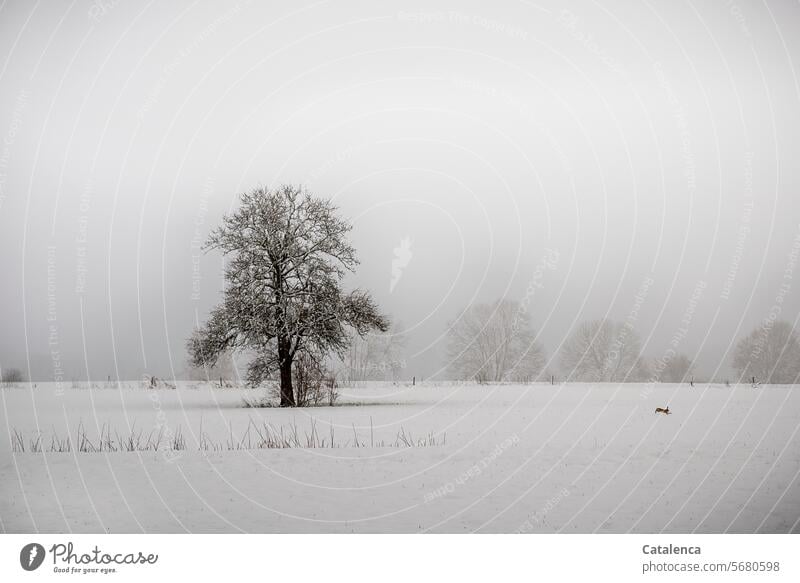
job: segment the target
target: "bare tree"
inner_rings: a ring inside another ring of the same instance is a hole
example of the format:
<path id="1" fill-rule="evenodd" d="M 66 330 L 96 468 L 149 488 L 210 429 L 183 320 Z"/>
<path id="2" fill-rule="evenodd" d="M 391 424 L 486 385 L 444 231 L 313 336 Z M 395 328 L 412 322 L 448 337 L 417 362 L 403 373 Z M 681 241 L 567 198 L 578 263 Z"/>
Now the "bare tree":
<path id="1" fill-rule="evenodd" d="M 281 406 L 295 406 L 296 400 L 292 383 L 292 363 L 298 354 L 307 351 L 322 354 L 344 352 L 348 345 L 350 328 L 361 336 L 372 329 L 386 330 L 389 324 L 367 292 L 360 290 L 345 293 L 339 284 L 346 273 L 353 272 L 358 263 L 355 252 L 346 237 L 352 227 L 347 221 L 339 218 L 332 203 L 291 186 L 283 186 L 275 190 L 258 188 L 241 196 L 239 209 L 224 218 L 223 224 L 212 232 L 204 248 L 220 251 L 229 258 L 225 271 L 226 286 L 222 303 L 212 311 L 206 324 L 188 340 L 188 350 L 193 366 L 212 366 L 226 349 L 246 348 L 254 355 L 248 366 L 247 379 L 252 384 L 258 384 L 269 378 L 276 370 L 279 374 Z"/>
<path id="2" fill-rule="evenodd" d="M 19 383 L 24 382 L 24 375 L 19 369 L 15 368 L 9 368 L 7 369 L 3 369 L 0 379 L 4 384 Z"/>
<path id="3" fill-rule="evenodd" d="M 779 320 L 766 322 L 738 342 L 734 354 L 733 365 L 741 379 L 749 380 L 752 376 L 758 381 L 765 383 L 796 383 L 800 373 L 800 342 L 797 335 L 789 322 Z"/>
<path id="4" fill-rule="evenodd" d="M 544 368 L 546 359 L 541 345 L 535 340 L 536 335 L 531 326 L 528 314 L 519 302 L 503 299 L 490 304 L 479 304 L 467 307 L 450 326 L 448 336 L 448 355 L 451 373 L 455 378 L 476 380 L 480 382 L 519 381 L 530 381 L 538 377 Z"/>
<path id="5" fill-rule="evenodd" d="M 693 362 L 684 354 L 677 354 L 657 365 L 661 369 L 658 375 L 660 380 L 665 382 L 678 383 L 685 382 L 690 379 L 693 372 Z"/>
<path id="6" fill-rule="evenodd" d="M 232 349 L 227 349 L 220 353 L 213 366 L 194 366 L 190 359 L 186 372 L 188 380 L 199 381 L 218 382 L 220 386 L 224 386 L 233 380 L 238 378 L 238 374 L 237 359 Z M 195 334 L 199 334 L 196 330 Z"/>
<path id="7" fill-rule="evenodd" d="M 403 356 L 405 344 L 405 339 L 402 333 L 398 331 L 397 326 L 393 325 L 385 332 L 370 332 L 362 337 L 353 333 L 350 345 L 345 354 L 342 362 L 343 376 L 347 381 L 388 380 L 397 381 L 406 365 Z"/>
<path id="8" fill-rule="evenodd" d="M 628 381 L 642 380 L 647 377 L 647 365 L 641 357 L 641 343 L 637 333 L 629 324 L 620 324 L 605 319 L 581 323 L 564 346 L 561 353 L 561 364 L 566 374 L 575 380 L 601 382 Z"/>

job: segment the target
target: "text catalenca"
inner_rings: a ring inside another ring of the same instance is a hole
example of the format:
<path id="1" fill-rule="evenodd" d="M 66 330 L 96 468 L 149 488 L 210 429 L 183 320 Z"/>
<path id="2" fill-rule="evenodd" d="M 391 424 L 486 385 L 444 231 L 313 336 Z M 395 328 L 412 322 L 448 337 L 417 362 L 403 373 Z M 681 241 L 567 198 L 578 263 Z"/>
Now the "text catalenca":
<path id="1" fill-rule="evenodd" d="M 675 546 L 671 544 L 669 545 L 656 546 L 652 545 L 644 545 L 641 551 L 645 554 L 701 554 L 701 549 L 697 546 Z"/>

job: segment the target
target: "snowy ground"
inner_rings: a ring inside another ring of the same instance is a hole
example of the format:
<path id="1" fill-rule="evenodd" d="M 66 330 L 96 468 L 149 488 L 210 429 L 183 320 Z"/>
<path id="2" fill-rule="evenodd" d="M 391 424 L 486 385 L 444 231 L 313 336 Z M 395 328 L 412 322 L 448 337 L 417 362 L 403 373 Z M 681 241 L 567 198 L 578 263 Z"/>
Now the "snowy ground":
<path id="1" fill-rule="evenodd" d="M 344 391 L 341 406 L 291 410 L 242 408 L 242 395 L 258 396 L 258 392 L 183 384 L 174 390 L 68 388 L 58 395 L 53 385 L 40 384 L 35 388 L 1 388 L 3 430 L 0 434 L 0 519 L 3 532 L 90 532 L 519 532 L 799 532 L 800 523 L 800 386 L 727 387 L 719 385 L 582 385 L 380 387 Z M 103 423 L 124 435 L 134 423 L 146 434 L 162 426 L 168 435 L 181 431 L 187 448 L 176 456 L 159 452 L 129 453 L 12 453 L 11 428 L 23 432 L 26 441 L 40 430 L 46 450 L 53 433 L 75 440 L 79 422 L 96 443 Z M 338 448 L 286 449 L 198 452 L 198 431 L 220 446 L 240 440 L 249 425 L 295 426 L 302 440 L 314 420 L 317 434 L 329 441 L 332 426 Z M 376 447 L 378 443 L 393 444 L 400 430 L 418 440 L 431 434 L 446 444 L 427 447 Z M 654 415 L 654 407 L 668 405 L 673 415 Z M 354 435 L 366 447 L 353 447 Z"/>

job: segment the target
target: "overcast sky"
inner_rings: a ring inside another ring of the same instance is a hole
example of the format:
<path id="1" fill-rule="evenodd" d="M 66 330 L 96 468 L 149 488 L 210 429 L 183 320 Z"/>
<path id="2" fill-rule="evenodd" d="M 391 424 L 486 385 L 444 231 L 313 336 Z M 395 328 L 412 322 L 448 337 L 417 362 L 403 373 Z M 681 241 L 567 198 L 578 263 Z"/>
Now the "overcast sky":
<path id="1" fill-rule="evenodd" d="M 602 316 L 635 323 L 650 358 L 660 358 L 674 337 L 706 375 L 729 376 L 731 343 L 778 309 L 780 318 L 798 322 L 800 266 L 795 267 L 800 234 L 800 84 L 800 6 L 795 2 L 746 3 L 718 2 L 577 2 L 564 10 L 559 2 L 202 2 L 7 2 L 0 9 L 0 363 L 44 381 L 62 369 L 65 379 L 180 375 L 185 367 L 184 339 L 220 297 L 220 256 L 199 256 L 196 246 L 244 190 L 260 185 L 303 184 L 318 195 L 332 198 L 354 225 L 352 237 L 363 264 L 347 285 L 370 289 L 382 307 L 407 331 L 407 376 L 428 377 L 445 365 L 443 336 L 448 321 L 470 302 L 528 298 L 531 318 L 551 358 L 577 322 Z M 399 247 L 405 250 L 399 277 L 392 281 L 392 262 Z"/>

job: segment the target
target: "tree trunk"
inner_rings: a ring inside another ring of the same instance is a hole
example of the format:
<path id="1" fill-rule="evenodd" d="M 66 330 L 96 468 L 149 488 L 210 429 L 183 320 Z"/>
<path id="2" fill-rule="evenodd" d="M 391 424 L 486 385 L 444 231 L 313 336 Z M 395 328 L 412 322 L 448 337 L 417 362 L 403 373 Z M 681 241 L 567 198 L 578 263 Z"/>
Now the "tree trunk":
<path id="1" fill-rule="evenodd" d="M 280 407 L 293 407 L 296 405 L 292 382 L 292 362 L 290 358 L 281 359 L 280 368 Z"/>
<path id="2" fill-rule="evenodd" d="M 292 357 L 290 351 L 290 342 L 288 338 L 284 336 L 278 338 L 278 352 L 280 375 L 280 403 L 281 407 L 292 407 L 296 406 L 295 398 L 292 381 Z"/>

